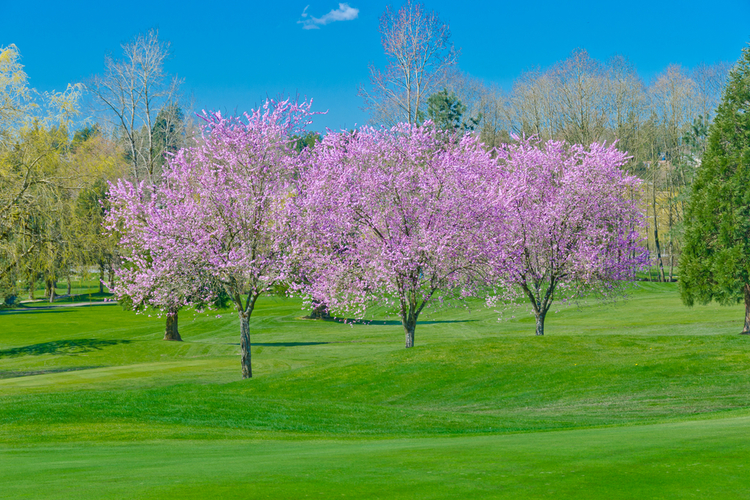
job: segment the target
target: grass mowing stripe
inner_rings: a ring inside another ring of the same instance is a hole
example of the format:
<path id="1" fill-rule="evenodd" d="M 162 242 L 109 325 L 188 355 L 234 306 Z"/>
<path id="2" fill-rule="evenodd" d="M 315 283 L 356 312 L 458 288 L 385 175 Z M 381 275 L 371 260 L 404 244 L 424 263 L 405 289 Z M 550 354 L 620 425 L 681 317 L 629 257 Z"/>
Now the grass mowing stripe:
<path id="1" fill-rule="evenodd" d="M 695 422 L 499 436 L 337 442 L 328 440 L 286 441 L 229 441 L 102 444 L 38 446 L 15 448 L 0 447 L 0 461 L 11 466 L 0 468 L 0 498 L 144 498 L 370 498 L 614 498 L 750 498 L 745 457 L 750 445 L 750 417 Z"/>

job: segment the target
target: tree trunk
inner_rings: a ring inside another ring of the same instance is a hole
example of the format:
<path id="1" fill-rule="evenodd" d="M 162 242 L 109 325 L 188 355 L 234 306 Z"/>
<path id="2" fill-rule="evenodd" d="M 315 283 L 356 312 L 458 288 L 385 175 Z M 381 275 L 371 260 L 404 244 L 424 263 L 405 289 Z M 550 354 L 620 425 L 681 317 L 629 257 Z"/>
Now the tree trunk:
<path id="1" fill-rule="evenodd" d="M 536 333 L 534 333 L 538 336 L 543 336 L 544 334 L 544 323 L 546 315 L 546 312 L 537 312 L 539 313 L 535 313 L 536 323 Z"/>
<path id="2" fill-rule="evenodd" d="M 67 295 L 69 296 L 71 295 L 72 287 L 70 274 L 68 274 L 67 277 Z"/>
<path id="3" fill-rule="evenodd" d="M 178 331 L 178 311 L 171 311 L 167 314 L 166 321 L 166 327 L 164 336 L 163 340 L 168 341 L 182 341 L 181 337 Z"/>
<path id="4" fill-rule="evenodd" d="M 744 288 L 745 315 L 744 327 L 741 333 L 742 334 L 750 335 L 750 284 L 746 284 Z"/>
<path id="5" fill-rule="evenodd" d="M 51 280 L 50 284 L 49 303 L 53 303 L 56 296 L 56 282 Z"/>
<path id="6" fill-rule="evenodd" d="M 34 294 L 35 288 L 35 284 L 34 282 L 30 282 L 28 288 L 29 295 L 28 296 L 29 300 L 35 300 Z"/>
<path id="7" fill-rule="evenodd" d="M 103 283 L 105 271 L 104 267 L 104 263 L 103 261 L 99 261 L 99 272 L 100 270 L 99 277 L 100 275 L 99 284 L 99 293 L 102 294 L 104 293 L 104 287 Z"/>
<path id="8" fill-rule="evenodd" d="M 675 261 L 674 256 L 674 249 L 670 248 L 670 260 L 669 277 L 669 282 L 673 282 L 674 280 L 674 265 Z M 673 245 L 670 242 L 670 247 Z"/>
<path id="9" fill-rule="evenodd" d="M 414 346 L 415 333 L 416 323 L 416 319 L 406 321 L 402 320 L 402 323 L 404 327 L 405 335 L 405 347 L 410 348 Z"/>
<path id="10" fill-rule="evenodd" d="M 536 329 L 535 334 L 538 336 L 544 336 L 544 323 L 546 315 L 554 299 L 554 292 L 556 288 L 558 278 L 553 276 L 550 280 L 549 285 L 542 295 L 542 284 L 538 282 L 533 283 L 533 293 L 526 282 L 521 282 L 521 286 L 527 295 L 532 305 L 536 321 Z"/>
<path id="11" fill-rule="evenodd" d="M 657 255 L 657 260 L 659 267 L 659 272 L 660 282 L 665 282 L 665 275 L 662 256 L 661 253 L 658 229 L 657 206 L 656 192 L 655 191 L 656 178 L 654 175 L 654 179 L 652 187 L 652 203 L 654 227 L 654 233 L 655 247 Z"/>
<path id="12" fill-rule="evenodd" d="M 411 294 L 401 299 L 401 309 L 400 314 L 405 333 L 405 347 L 410 348 L 414 346 L 415 338 L 415 332 L 417 321 L 421 308 L 417 307 L 416 294 Z"/>
<path id="13" fill-rule="evenodd" d="M 250 314 L 247 312 L 240 313 L 241 327 L 241 359 L 242 375 L 243 379 L 252 378 L 251 357 L 251 346 L 249 330 L 249 322 Z"/>
<path id="14" fill-rule="evenodd" d="M 308 316 L 309 319 L 330 319 L 331 317 L 329 312 L 325 303 L 321 303 L 312 310 Z"/>

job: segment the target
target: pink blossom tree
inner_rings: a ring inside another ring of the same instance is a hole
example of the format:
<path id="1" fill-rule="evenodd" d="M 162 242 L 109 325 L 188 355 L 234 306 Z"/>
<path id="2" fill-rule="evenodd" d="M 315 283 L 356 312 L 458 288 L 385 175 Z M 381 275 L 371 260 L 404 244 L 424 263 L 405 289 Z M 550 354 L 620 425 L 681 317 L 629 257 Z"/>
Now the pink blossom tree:
<path id="1" fill-rule="evenodd" d="M 569 146 L 562 142 L 551 141 L 541 144 L 534 140 L 524 140 L 501 148 L 498 158 L 508 173 L 516 178 L 517 196 L 510 205 L 510 224 L 503 229 L 509 237 L 498 266 L 498 280 L 509 287 L 519 288 L 531 304 L 536 318 L 536 335 L 543 335 L 545 317 L 556 295 L 579 296 L 584 293 L 595 292 L 606 295 L 615 291 L 620 283 L 634 280 L 636 271 L 647 262 L 647 254 L 641 246 L 638 231 L 645 218 L 635 198 L 640 182 L 636 177 L 626 175 L 621 168 L 627 162 L 627 156 L 612 145 L 594 143 L 587 149 L 580 145 Z"/>
<path id="2" fill-rule="evenodd" d="M 243 378 L 252 377 L 249 321 L 259 296 L 269 291 L 286 277 L 288 251 L 284 204 L 289 200 L 291 183 L 298 161 L 291 134 L 300 131 L 309 120 L 311 102 L 299 104 L 288 100 L 280 102 L 267 101 L 264 106 L 240 117 L 226 118 L 217 113 L 203 115 L 206 124 L 202 138 L 195 146 L 181 150 L 171 159 L 163 175 L 163 181 L 148 202 L 143 200 L 142 189 L 123 182 L 113 187 L 111 196 L 115 203 L 123 202 L 126 212 L 148 212 L 148 226 L 136 231 L 139 245 L 149 260 L 150 272 L 122 280 L 126 288 L 129 282 L 137 282 L 130 290 L 137 290 L 148 277 L 178 284 L 180 300 L 189 303 L 204 302 L 210 298 L 210 287 L 200 287 L 211 279 L 225 288 L 240 318 L 241 365 Z M 120 270 L 117 275 L 128 278 L 127 270 Z"/>
<path id="3" fill-rule="evenodd" d="M 216 288 L 209 274 L 195 266 L 187 266 L 174 262 L 172 246 L 178 238 L 168 218 L 163 217 L 164 200 L 160 198 L 163 193 L 143 183 L 136 185 L 120 179 L 116 184 L 110 185 L 109 195 L 110 207 L 105 224 L 108 230 L 117 235 L 121 262 L 116 271 L 116 279 L 108 286 L 119 300 L 125 300 L 137 311 L 154 310 L 166 316 L 164 340 L 181 341 L 178 326 L 178 312 L 185 306 L 195 302 L 209 300 Z"/>
<path id="4" fill-rule="evenodd" d="M 389 307 L 398 311 L 405 333 L 405 347 L 413 347 L 417 321 L 424 308 L 433 303 L 476 295 L 488 284 L 488 256 L 498 248 L 495 224 L 506 202 L 497 164 L 476 139 L 469 136 L 458 138 L 431 126 L 401 124 L 391 129 L 362 128 L 354 132 L 329 133 L 313 153 L 308 166 L 301 176 L 292 219 L 298 234 L 295 251 L 308 284 L 303 290 L 309 301 L 325 303 L 331 310 L 363 317 L 369 304 Z"/>

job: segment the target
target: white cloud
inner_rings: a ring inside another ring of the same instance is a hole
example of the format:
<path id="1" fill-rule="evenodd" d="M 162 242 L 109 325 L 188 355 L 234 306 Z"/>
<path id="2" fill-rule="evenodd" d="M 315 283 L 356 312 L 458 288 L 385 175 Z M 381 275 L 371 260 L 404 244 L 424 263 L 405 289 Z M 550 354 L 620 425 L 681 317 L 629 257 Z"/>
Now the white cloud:
<path id="1" fill-rule="evenodd" d="M 346 3 L 340 3 L 338 9 L 334 9 L 321 17 L 317 18 L 310 15 L 307 12 L 309 5 L 305 7 L 301 15 L 302 19 L 298 21 L 298 24 L 302 24 L 304 29 L 318 29 L 323 26 L 333 22 L 354 20 L 358 17 L 359 9 L 353 8 Z"/>

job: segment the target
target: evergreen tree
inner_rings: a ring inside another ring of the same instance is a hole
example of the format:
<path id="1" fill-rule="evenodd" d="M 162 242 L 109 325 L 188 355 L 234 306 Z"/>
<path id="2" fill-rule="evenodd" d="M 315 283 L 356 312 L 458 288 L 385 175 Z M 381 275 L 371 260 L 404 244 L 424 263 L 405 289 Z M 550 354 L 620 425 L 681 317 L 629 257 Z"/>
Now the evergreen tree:
<path id="1" fill-rule="evenodd" d="M 453 92 L 449 93 L 447 89 L 444 89 L 432 95 L 427 99 L 427 108 L 426 117 L 433 121 L 440 130 L 468 132 L 466 131 L 473 131 L 478 124 L 480 118 L 470 118 L 467 120 L 462 120 L 464 114 L 467 108 Z M 423 113 L 419 113 L 418 117 L 420 121 L 424 119 Z"/>
<path id="2" fill-rule="evenodd" d="M 680 292 L 685 304 L 717 302 L 726 305 L 745 302 L 745 320 L 742 334 L 750 334 L 750 45 L 743 50 L 743 55 L 730 73 L 713 125 L 709 129 L 708 145 L 701 164 L 697 171 L 686 215 L 684 248 L 680 261 Z"/>

